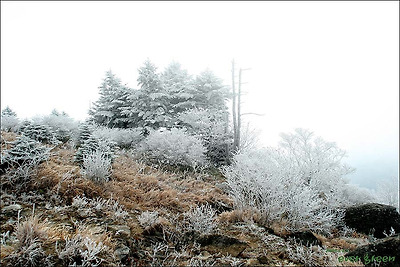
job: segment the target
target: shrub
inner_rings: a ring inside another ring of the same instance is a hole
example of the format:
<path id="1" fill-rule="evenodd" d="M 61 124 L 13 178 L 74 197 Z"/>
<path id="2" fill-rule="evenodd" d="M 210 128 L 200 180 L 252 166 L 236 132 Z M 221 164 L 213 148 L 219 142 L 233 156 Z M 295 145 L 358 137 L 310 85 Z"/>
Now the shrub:
<path id="1" fill-rule="evenodd" d="M 35 123 L 33 123 L 23 128 L 22 135 L 24 135 L 30 137 L 30 138 L 43 143 L 50 144 L 57 144 L 58 142 L 57 138 L 55 133 L 49 126 Z"/>
<path id="2" fill-rule="evenodd" d="M 312 133 L 298 129 L 294 135 L 283 135 L 283 141 L 279 149 L 272 148 L 242 152 L 236 155 L 232 166 L 223 169 L 230 189 L 230 193 L 234 199 L 237 208 L 242 209 L 249 207 L 257 207 L 268 222 L 280 222 L 284 221 L 287 225 L 288 230 L 295 230 L 310 229 L 316 231 L 327 232 L 339 222 L 343 215 L 336 209 L 345 204 L 341 198 L 343 189 L 347 186 L 342 176 L 349 172 L 349 168 L 340 162 L 345 153 L 332 143 L 328 143 L 320 139 L 312 140 Z"/>
<path id="3" fill-rule="evenodd" d="M 150 161 L 165 164 L 183 166 L 187 166 L 195 168 L 206 164 L 205 155 L 206 149 L 198 138 L 190 135 L 184 130 L 175 128 L 170 129 L 172 130 L 160 130 L 151 132 L 147 138 L 143 142 L 140 149 Z"/>
<path id="4" fill-rule="evenodd" d="M 48 126 L 54 133 L 56 139 L 64 143 L 65 143 L 70 140 L 72 136 L 77 130 L 78 124 L 75 120 L 64 113 L 60 114 L 57 112 L 53 111 L 50 115 L 37 119 L 36 123 Z"/>
<path id="5" fill-rule="evenodd" d="M 207 149 L 206 155 L 208 160 L 212 163 L 217 166 L 223 165 L 229 163 L 231 157 L 229 152 L 232 145 L 232 136 L 228 131 L 228 125 L 223 113 L 214 110 L 192 109 L 179 114 L 178 119 L 179 123 L 191 134 L 201 140 Z"/>
<path id="6" fill-rule="evenodd" d="M 217 227 L 216 212 L 210 205 L 201 205 L 203 206 L 196 207 L 185 213 L 184 212 L 184 216 L 185 222 L 184 227 L 186 231 L 194 231 L 198 232 L 202 234 L 210 234 L 214 232 Z"/>
<path id="7" fill-rule="evenodd" d="M 100 127 L 96 129 L 95 129 L 92 135 L 98 139 L 108 140 L 113 142 L 121 148 L 130 148 L 134 145 L 138 144 L 141 140 L 142 142 L 143 137 L 139 128 L 129 129 L 110 128 L 104 127 Z"/>
<path id="8" fill-rule="evenodd" d="M 19 126 L 20 121 L 19 120 L 17 117 L 13 116 L 1 115 L 1 130 L 9 132 L 12 131 L 12 132 L 16 132 Z"/>
<path id="9" fill-rule="evenodd" d="M 111 158 L 103 151 L 98 149 L 94 152 L 89 153 L 83 155 L 83 168 L 82 173 L 89 179 L 95 182 L 99 183 L 103 183 L 108 181 L 110 175 L 111 167 Z"/>
<path id="10" fill-rule="evenodd" d="M 26 136 L 21 136 L 15 140 L 12 144 L 12 148 L 4 152 L 4 155 L 1 156 L 1 165 L 5 164 L 10 167 L 17 167 L 21 166 L 25 164 L 37 163 L 37 164 L 43 161 L 47 160 L 50 154 L 50 149 L 46 147 L 41 145 L 36 141 Z"/>
<path id="11" fill-rule="evenodd" d="M 2 179 L 2 185 L 8 184 L 19 190 L 25 188 L 36 174 L 40 163 L 48 159 L 50 153 L 50 149 L 41 145 L 36 141 L 25 136 L 22 136 L 10 144 L 12 144 L 11 149 L 5 151 L 4 155 L 1 155 L 1 167 L 0 172 L 2 173 L 6 172 L 5 179 Z"/>
<path id="12" fill-rule="evenodd" d="M 15 233 L 18 241 L 17 250 L 15 251 L 7 257 L 10 261 L 13 266 L 38 266 L 49 265 L 50 263 L 47 258 L 43 248 L 43 242 L 47 241 L 49 237 L 49 232 L 50 228 L 47 221 L 40 222 L 37 216 L 32 215 L 31 217 L 26 220 L 22 222 L 18 222 Z"/>
<path id="13" fill-rule="evenodd" d="M 96 127 L 86 122 L 81 124 L 80 124 L 79 128 L 78 126 L 77 134 L 74 141 L 75 141 L 75 147 L 78 148 L 85 143 L 85 141 L 89 139 L 92 134 L 93 130 Z"/>
<path id="14" fill-rule="evenodd" d="M 112 199 L 104 199 L 100 197 L 93 199 L 89 199 L 84 196 L 74 196 L 72 203 L 72 207 L 79 209 L 86 209 L 88 214 L 92 214 L 94 212 L 100 212 L 105 213 L 116 219 L 122 219 L 127 218 L 128 214 L 119 204 L 119 202 Z"/>
<path id="15" fill-rule="evenodd" d="M 95 152 L 97 151 L 101 151 L 104 155 L 104 156 L 112 161 L 114 157 L 115 143 L 113 143 L 109 141 L 104 140 L 95 138 L 94 136 L 90 136 L 78 149 L 74 157 L 75 162 L 82 163 L 85 156 Z"/>
<path id="16" fill-rule="evenodd" d="M 158 222 L 159 216 L 159 215 L 157 211 L 152 212 L 148 211 L 144 211 L 146 212 L 142 212 L 137 218 L 141 226 L 145 228 L 149 228 L 153 226 Z"/>
<path id="17" fill-rule="evenodd" d="M 17 130 L 19 123 L 19 119 L 17 118 L 17 114 L 13 111 L 7 106 L 6 108 L 2 110 L 1 115 L 1 130 L 6 131 L 11 131 L 15 132 Z"/>

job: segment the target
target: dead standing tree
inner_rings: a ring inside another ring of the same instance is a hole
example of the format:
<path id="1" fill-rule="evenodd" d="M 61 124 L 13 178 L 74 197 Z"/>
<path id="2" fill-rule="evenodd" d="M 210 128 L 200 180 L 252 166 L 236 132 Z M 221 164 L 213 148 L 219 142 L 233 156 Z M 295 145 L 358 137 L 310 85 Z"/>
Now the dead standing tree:
<path id="1" fill-rule="evenodd" d="M 239 77 L 238 86 L 238 91 L 236 94 L 236 90 L 235 86 L 236 84 L 235 77 L 235 63 L 233 59 L 232 64 L 232 108 L 233 126 L 234 138 L 233 151 L 234 153 L 238 151 L 239 151 L 240 147 L 241 137 L 241 116 L 251 114 L 255 115 L 259 115 L 261 114 L 250 113 L 242 114 L 241 111 L 241 104 L 242 104 L 241 100 L 242 92 L 242 84 L 246 84 L 242 82 L 242 71 L 250 70 L 249 68 L 245 69 L 239 69 L 239 74 L 238 79 Z"/>

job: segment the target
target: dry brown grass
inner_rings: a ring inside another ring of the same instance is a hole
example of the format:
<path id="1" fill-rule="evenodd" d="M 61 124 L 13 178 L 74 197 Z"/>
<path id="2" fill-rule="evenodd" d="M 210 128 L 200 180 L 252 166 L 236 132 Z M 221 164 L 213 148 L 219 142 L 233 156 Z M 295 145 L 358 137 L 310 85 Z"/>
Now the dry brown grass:
<path id="1" fill-rule="evenodd" d="M 92 198 L 103 195 L 104 189 L 90 180 L 83 178 L 80 172 L 80 168 L 73 162 L 74 150 L 57 149 L 47 162 L 40 165 L 39 169 L 38 176 L 33 186 L 34 189 L 39 190 L 49 190 L 53 193 L 61 196 L 69 202 L 71 202 L 74 196 L 85 194 L 87 197 Z"/>
<path id="2" fill-rule="evenodd" d="M 17 134 L 12 132 L 9 132 L 1 131 L 1 150 L 2 152 L 7 149 L 10 149 L 11 147 L 12 146 L 8 143 L 15 141 L 17 137 Z"/>
<path id="3" fill-rule="evenodd" d="M 224 203 L 231 206 L 232 201 L 229 197 L 211 183 L 188 178 L 184 180 L 180 179 L 178 175 L 171 173 L 165 173 L 138 163 L 127 156 L 121 156 L 114 161 L 112 180 L 105 185 L 106 190 L 106 194 L 111 195 L 127 208 L 149 209 L 160 208 L 164 208 L 172 211 L 181 212 L 189 210 L 191 206 L 208 203 Z"/>
<path id="4" fill-rule="evenodd" d="M 262 221 L 262 217 L 260 212 L 258 210 L 254 209 L 247 209 L 245 210 L 235 210 L 221 213 L 218 217 L 219 222 L 225 224 L 232 224 L 240 222 L 252 222 L 259 223 Z"/>

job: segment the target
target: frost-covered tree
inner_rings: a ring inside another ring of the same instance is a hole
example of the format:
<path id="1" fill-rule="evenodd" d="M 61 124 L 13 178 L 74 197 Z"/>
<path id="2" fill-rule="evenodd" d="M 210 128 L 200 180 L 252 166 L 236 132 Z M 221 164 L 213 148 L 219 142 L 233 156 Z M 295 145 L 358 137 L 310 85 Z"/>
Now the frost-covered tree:
<path id="1" fill-rule="evenodd" d="M 178 117 L 179 125 L 185 129 L 191 134 L 199 138 L 203 143 L 207 149 L 206 155 L 210 162 L 217 166 L 229 163 L 230 157 L 231 156 L 229 152 L 233 142 L 232 135 L 228 130 L 228 121 L 226 121 L 227 115 L 219 110 L 205 109 L 193 109 L 181 113 Z"/>
<path id="2" fill-rule="evenodd" d="M 393 206 L 399 209 L 399 179 L 393 176 L 391 178 L 384 180 L 380 180 L 377 185 L 376 196 L 377 200 L 381 203 L 388 205 Z"/>
<path id="3" fill-rule="evenodd" d="M 10 116 L 17 117 L 17 115 L 9 106 L 5 106 L 7 107 L 3 109 L 1 115 L 4 116 Z"/>
<path id="4" fill-rule="evenodd" d="M 78 148 L 87 140 L 88 140 L 92 133 L 95 127 L 95 126 L 86 121 L 86 122 L 80 124 L 78 128 L 77 134 L 75 142 L 75 147 Z"/>
<path id="5" fill-rule="evenodd" d="M 1 115 L 1 130 L 8 131 L 16 131 L 18 127 L 19 123 L 19 118 L 18 120 L 17 115 L 8 105 L 6 108 L 2 110 Z"/>
<path id="6" fill-rule="evenodd" d="M 55 133 L 55 137 L 60 141 L 64 143 L 71 139 L 72 135 L 77 131 L 78 126 L 78 122 L 77 122 L 67 114 L 64 112 L 58 112 L 55 108 L 50 115 L 42 117 L 36 119 L 36 123 L 43 124 L 41 125 L 46 125 L 51 128 L 51 130 Z"/>
<path id="7" fill-rule="evenodd" d="M 24 128 L 22 132 L 23 135 L 30 137 L 30 138 L 43 143 L 50 144 L 58 144 L 59 142 L 56 137 L 56 133 L 48 126 L 41 123 L 35 122 L 37 123 L 32 123 L 25 127 Z"/>
<path id="8" fill-rule="evenodd" d="M 168 114 L 168 96 L 163 87 L 157 68 L 150 60 L 146 60 L 143 66 L 138 69 L 139 75 L 137 80 L 140 87 L 140 89 L 132 92 L 128 99 L 128 104 L 124 109 L 124 114 L 129 117 L 134 127 L 141 127 L 147 129 L 147 132 L 152 129 L 157 129 L 160 127 L 170 127 L 172 124 L 172 119 Z"/>
<path id="9" fill-rule="evenodd" d="M 97 151 L 99 151 L 106 157 L 112 161 L 114 158 L 114 154 L 116 146 L 116 144 L 108 140 L 106 140 L 98 139 L 91 135 L 88 139 L 85 140 L 81 146 L 80 146 L 75 154 L 74 159 L 75 162 L 82 163 L 85 157 L 88 155 Z"/>
<path id="10" fill-rule="evenodd" d="M 103 81 L 99 89 L 100 98 L 94 104 L 93 108 L 89 112 L 91 119 L 95 122 L 100 125 L 111 127 L 117 127 L 124 128 L 128 127 L 129 122 L 129 118 L 123 113 L 124 108 L 126 107 L 127 101 L 131 91 L 127 86 L 122 84 L 121 80 L 113 74 L 111 70 L 106 72 L 106 76 Z"/>
<path id="11" fill-rule="evenodd" d="M 249 150 L 243 151 L 234 157 L 234 164 L 224 169 L 228 184 L 231 188 L 230 192 L 238 208 L 257 207 L 269 221 L 286 221 L 288 229 L 297 230 L 303 228 L 307 228 L 318 231 L 327 231 L 337 223 L 341 216 L 335 211 L 340 207 L 350 204 L 348 199 L 342 199 L 348 186 L 345 176 L 353 170 L 342 162 L 345 152 L 337 147 L 335 143 L 327 142 L 320 138 L 315 138 L 312 132 L 297 128 L 294 134 L 282 134 L 282 141 L 277 149 L 271 148 L 256 150 Z"/>
<path id="12" fill-rule="evenodd" d="M 10 167 L 16 167 L 20 166 L 24 164 L 29 164 L 32 162 L 38 163 L 48 159 L 50 149 L 42 145 L 37 141 L 26 136 L 22 135 L 15 140 L 12 144 L 11 149 L 4 151 L 4 155 L 1 156 L 1 165 L 5 164 Z"/>
<path id="13" fill-rule="evenodd" d="M 194 86 L 196 91 L 194 96 L 195 106 L 198 108 L 218 110 L 227 111 L 226 101 L 228 97 L 229 93 L 227 87 L 223 85 L 222 80 L 215 75 L 212 71 L 206 70 L 199 74 L 196 78 L 194 82 Z"/>
<path id="14" fill-rule="evenodd" d="M 194 168 L 207 164 L 205 156 L 206 149 L 198 138 L 189 134 L 183 129 L 173 128 L 169 130 L 162 130 L 152 131 L 142 143 L 140 149 L 140 150 L 145 158 L 152 162 L 178 166 L 188 166 Z"/>
<path id="15" fill-rule="evenodd" d="M 178 114 L 184 111 L 195 107 L 196 106 L 194 98 L 196 94 L 193 77 L 188 74 L 187 70 L 183 69 L 180 64 L 176 62 L 172 62 L 164 71 L 162 74 L 162 79 L 164 88 L 168 96 L 169 100 L 169 113 L 174 114 Z"/>

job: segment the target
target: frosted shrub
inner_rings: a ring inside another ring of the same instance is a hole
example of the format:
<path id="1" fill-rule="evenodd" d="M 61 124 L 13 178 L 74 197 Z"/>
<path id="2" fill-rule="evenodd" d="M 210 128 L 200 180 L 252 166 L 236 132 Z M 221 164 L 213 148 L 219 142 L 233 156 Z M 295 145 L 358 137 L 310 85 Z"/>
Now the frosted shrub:
<path id="1" fill-rule="evenodd" d="M 100 241 L 95 241 L 88 237 L 78 234 L 71 238 L 66 238 L 65 242 L 65 246 L 62 250 L 58 251 L 58 257 L 62 260 L 69 262 L 69 265 L 76 266 L 76 262 L 78 258 L 82 262 L 80 266 L 98 266 L 105 260 L 99 256 L 104 252 L 110 249 Z"/>
<path id="2" fill-rule="evenodd" d="M 108 182 L 111 170 L 111 160 L 104 152 L 100 150 L 96 150 L 96 151 L 91 153 L 83 155 L 83 168 L 82 172 L 87 178 L 95 182 L 100 183 Z"/>
<path id="3" fill-rule="evenodd" d="M 217 226 L 216 217 L 216 212 L 209 204 L 196 207 L 185 213 L 184 212 L 185 223 L 186 221 L 185 227 L 187 231 L 194 231 L 198 232 L 202 234 L 208 234 L 212 233 L 216 230 Z"/>
<path id="4" fill-rule="evenodd" d="M 171 130 L 160 130 L 152 132 L 150 134 L 143 142 L 140 150 L 142 151 L 149 160 L 165 164 L 174 165 L 189 166 L 194 168 L 206 164 L 205 155 L 206 149 L 202 144 L 200 140 L 195 137 L 190 135 L 181 129 L 172 128 Z"/>
<path id="5" fill-rule="evenodd" d="M 18 128 L 19 124 L 19 119 L 17 118 L 17 114 L 13 111 L 7 106 L 6 108 L 2 110 L 1 115 L 1 130 L 6 131 L 11 131 L 15 132 Z"/>
<path id="6" fill-rule="evenodd" d="M 216 165 L 221 165 L 229 162 L 229 158 L 230 154 L 228 152 L 233 141 L 232 136 L 226 129 L 228 123 L 225 119 L 224 112 L 217 110 L 191 109 L 178 115 L 178 120 L 183 127 L 191 134 L 201 140 L 207 149 L 206 155 L 209 160 Z"/>
<path id="7" fill-rule="evenodd" d="M 121 148 L 130 148 L 134 145 L 138 144 L 143 138 L 141 131 L 139 128 L 129 129 L 109 128 L 105 127 L 99 127 L 93 131 L 93 136 L 99 139 L 109 140 L 115 143 Z"/>
<path id="8" fill-rule="evenodd" d="M 89 199 L 84 196 L 76 196 L 73 198 L 72 207 L 79 209 L 86 209 L 87 213 L 90 214 L 94 212 L 100 212 L 106 213 L 110 215 L 116 219 L 123 219 L 127 217 L 128 213 L 120 206 L 119 202 L 112 199 L 105 199 L 98 197 L 95 199 Z"/>
<path id="9" fill-rule="evenodd" d="M 15 167 L 20 166 L 24 164 L 28 164 L 32 162 L 41 162 L 47 160 L 50 155 L 50 149 L 42 145 L 38 142 L 26 136 L 21 136 L 15 140 L 12 144 L 12 148 L 4 151 L 4 155 L 3 153 L 1 159 L 2 164 L 7 162 L 9 166 Z"/>
<path id="10" fill-rule="evenodd" d="M 50 114 L 50 115 L 36 119 L 36 123 L 48 126 L 54 133 L 57 140 L 58 140 L 64 143 L 70 140 L 72 136 L 77 130 L 78 126 L 78 122 L 77 122 L 66 114 L 65 113 L 59 114 L 58 112 L 54 111 Z"/>
<path id="11" fill-rule="evenodd" d="M 30 124 L 24 128 L 22 134 L 31 138 L 37 141 L 48 144 L 58 144 L 58 140 L 57 140 L 55 132 L 48 126 L 46 125 L 35 123 L 31 123 L 33 124 Z"/>
<path id="12" fill-rule="evenodd" d="M 225 175 L 237 208 L 242 209 L 249 207 L 257 207 L 268 222 L 285 222 L 288 230 L 310 229 L 315 231 L 326 232 L 336 225 L 343 215 L 335 210 L 344 204 L 341 198 L 343 188 L 347 186 L 342 177 L 348 172 L 349 168 L 340 162 L 344 155 L 342 151 L 336 148 L 334 144 L 325 142 L 319 138 L 312 142 L 312 133 L 298 129 L 295 135 L 285 135 L 279 149 L 272 148 L 248 151 L 237 154 L 232 165 L 224 169 Z"/>
<path id="13" fill-rule="evenodd" d="M 159 218 L 159 215 L 157 211 L 152 212 L 148 211 L 144 211 L 146 212 L 142 212 L 137 218 L 141 226 L 146 228 L 151 227 L 157 223 Z"/>
<path id="14" fill-rule="evenodd" d="M 108 158 L 112 161 L 114 158 L 114 152 L 116 145 L 110 141 L 101 139 L 98 139 L 93 136 L 89 136 L 78 149 L 74 157 L 74 160 L 79 163 L 82 163 L 85 156 L 90 154 L 98 150 L 102 152 L 104 156 Z"/>
<path id="15" fill-rule="evenodd" d="M 20 122 L 18 118 L 14 116 L 10 116 L 4 115 L 6 116 L 1 115 L 1 130 L 10 132 L 10 131 L 14 132 L 17 131 L 18 127 Z"/>

